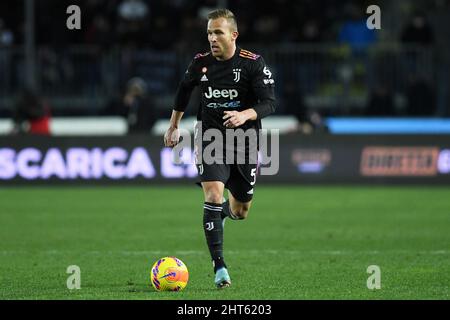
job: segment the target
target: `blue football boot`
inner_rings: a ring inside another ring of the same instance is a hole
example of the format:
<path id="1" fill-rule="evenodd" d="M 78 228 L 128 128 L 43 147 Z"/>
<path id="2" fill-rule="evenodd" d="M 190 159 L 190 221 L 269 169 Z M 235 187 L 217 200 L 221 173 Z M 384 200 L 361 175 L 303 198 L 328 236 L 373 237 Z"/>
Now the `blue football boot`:
<path id="1" fill-rule="evenodd" d="M 228 287 L 231 285 L 231 280 L 229 275 L 227 269 L 223 267 L 223 268 L 218 269 L 215 274 L 215 283 L 217 287 L 217 288 L 221 288 Z"/>

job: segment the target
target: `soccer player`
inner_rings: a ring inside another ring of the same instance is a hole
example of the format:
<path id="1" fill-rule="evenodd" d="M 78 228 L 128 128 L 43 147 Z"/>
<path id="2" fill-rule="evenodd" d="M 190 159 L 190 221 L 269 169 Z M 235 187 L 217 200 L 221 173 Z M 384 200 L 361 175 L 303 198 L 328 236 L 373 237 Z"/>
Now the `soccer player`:
<path id="1" fill-rule="evenodd" d="M 165 146 L 174 147 L 179 141 L 178 127 L 194 87 L 199 86 L 201 94 L 200 106 L 197 119 L 201 124 L 202 133 L 209 129 L 217 129 L 224 133 L 228 130 L 238 130 L 246 132 L 250 130 L 258 131 L 261 127 L 261 119 L 274 112 L 275 108 L 274 82 L 271 72 L 261 56 L 238 47 L 236 43 L 239 34 L 236 19 L 233 13 L 226 9 L 219 9 L 208 13 L 207 34 L 210 47 L 210 51 L 196 55 L 189 66 L 176 92 L 175 103 L 168 129 L 164 135 Z M 248 153 L 252 146 L 239 146 L 235 149 L 244 148 L 246 162 L 217 161 L 211 164 L 206 162 L 196 163 L 205 199 L 203 220 L 206 239 L 213 263 L 215 275 L 215 285 L 219 288 L 230 286 L 231 281 L 223 255 L 223 232 L 224 220 L 227 216 L 234 221 L 247 218 L 252 201 L 256 175 L 257 164 L 249 159 Z M 224 188 L 228 189 L 228 200 L 224 201 Z M 203 149 L 211 142 L 202 140 Z"/>

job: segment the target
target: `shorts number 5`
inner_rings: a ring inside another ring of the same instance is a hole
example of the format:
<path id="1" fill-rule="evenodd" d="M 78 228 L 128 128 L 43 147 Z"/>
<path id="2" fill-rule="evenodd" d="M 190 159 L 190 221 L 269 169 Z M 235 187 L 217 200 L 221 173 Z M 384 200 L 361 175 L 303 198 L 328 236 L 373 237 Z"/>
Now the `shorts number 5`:
<path id="1" fill-rule="evenodd" d="M 256 172 L 257 168 L 253 168 L 252 170 L 251 168 L 251 175 L 253 178 L 253 182 L 252 182 L 249 184 L 253 186 L 255 184 L 256 180 Z"/>

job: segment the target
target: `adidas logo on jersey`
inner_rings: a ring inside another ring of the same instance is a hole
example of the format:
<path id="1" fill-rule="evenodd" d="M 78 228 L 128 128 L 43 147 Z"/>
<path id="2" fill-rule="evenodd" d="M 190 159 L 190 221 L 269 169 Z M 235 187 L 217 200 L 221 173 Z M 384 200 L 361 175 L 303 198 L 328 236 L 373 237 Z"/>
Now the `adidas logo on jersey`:
<path id="1" fill-rule="evenodd" d="M 207 74 L 204 74 L 201 79 L 200 81 L 205 82 L 203 81 L 208 81 L 208 79 L 206 75 Z"/>

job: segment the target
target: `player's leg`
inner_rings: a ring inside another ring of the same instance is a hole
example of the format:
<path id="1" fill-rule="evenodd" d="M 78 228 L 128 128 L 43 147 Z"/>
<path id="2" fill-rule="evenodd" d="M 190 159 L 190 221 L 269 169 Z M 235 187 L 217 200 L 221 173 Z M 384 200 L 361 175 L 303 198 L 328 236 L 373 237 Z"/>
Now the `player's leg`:
<path id="1" fill-rule="evenodd" d="M 223 238 L 223 227 L 221 219 L 221 214 L 223 210 L 222 203 L 224 188 L 223 182 L 219 181 L 209 181 L 201 183 L 204 194 L 204 223 L 205 233 L 216 271 L 216 266 L 221 266 L 221 262 L 216 260 L 223 260 L 222 248 Z M 222 225 L 222 228 L 218 225 Z M 218 259 L 214 258 L 218 256 Z"/>
<path id="2" fill-rule="evenodd" d="M 230 285 L 231 281 L 227 271 L 223 255 L 223 226 L 221 217 L 224 186 L 230 175 L 230 169 L 228 165 L 222 164 L 204 164 L 198 166 L 202 188 L 204 192 L 204 215 L 203 219 L 204 229 L 206 239 L 213 263 L 215 276 L 215 285 L 221 288 Z"/>
<path id="3" fill-rule="evenodd" d="M 201 182 L 202 188 L 203 189 L 205 202 L 207 202 L 217 204 L 221 204 L 222 202 L 223 195 L 224 191 L 224 183 L 221 181 L 203 181 L 205 182 Z"/>
<path id="4" fill-rule="evenodd" d="M 249 211 L 251 206 L 252 200 L 246 202 L 242 202 L 235 198 L 232 193 L 228 190 L 228 199 L 227 201 L 223 203 L 223 213 L 225 214 L 230 218 L 234 220 L 242 220 L 247 218 Z"/>
<path id="5" fill-rule="evenodd" d="M 231 282 L 226 266 L 223 254 L 223 226 L 221 217 L 222 209 L 222 201 L 224 189 L 224 183 L 220 181 L 209 181 L 205 182 L 202 182 L 202 186 L 204 193 L 205 202 L 204 203 L 204 217 L 203 219 L 205 235 L 213 264 L 215 276 L 215 284 L 220 288 L 228 286 L 232 283 Z"/>
<path id="6" fill-rule="evenodd" d="M 195 159 L 201 184 L 204 194 L 204 205 L 203 226 L 206 240 L 213 264 L 215 276 L 215 283 L 217 287 L 222 288 L 230 285 L 231 281 L 226 266 L 223 255 L 223 225 L 221 217 L 224 187 L 229 178 L 230 172 L 230 168 L 223 159 L 219 159 L 220 155 L 215 153 L 213 161 L 206 161 L 205 157 L 198 157 L 204 154 L 203 150 L 209 146 L 210 142 L 203 139 L 203 134 L 199 135 L 197 134 L 203 130 L 200 122 L 196 124 L 194 140 L 196 158 Z"/>

